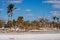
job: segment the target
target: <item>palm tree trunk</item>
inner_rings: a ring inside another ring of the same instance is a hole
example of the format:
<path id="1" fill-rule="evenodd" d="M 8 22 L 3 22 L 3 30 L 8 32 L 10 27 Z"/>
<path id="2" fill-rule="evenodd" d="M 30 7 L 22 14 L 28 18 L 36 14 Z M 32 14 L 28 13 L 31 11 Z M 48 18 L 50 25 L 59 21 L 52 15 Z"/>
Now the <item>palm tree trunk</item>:
<path id="1" fill-rule="evenodd" d="M 8 21 L 10 21 L 10 12 L 8 15 Z"/>
<path id="2" fill-rule="evenodd" d="M 12 13 L 11 11 L 8 15 L 9 19 L 8 17 L 8 21 L 12 21 Z M 12 26 L 13 28 L 13 23 Z"/>
<path id="3" fill-rule="evenodd" d="M 12 21 L 12 11 L 10 14 L 10 21 Z"/>
<path id="4" fill-rule="evenodd" d="M 12 14 L 14 13 L 10 12 L 8 15 L 8 19 L 9 17 L 8 21 L 12 21 Z"/>

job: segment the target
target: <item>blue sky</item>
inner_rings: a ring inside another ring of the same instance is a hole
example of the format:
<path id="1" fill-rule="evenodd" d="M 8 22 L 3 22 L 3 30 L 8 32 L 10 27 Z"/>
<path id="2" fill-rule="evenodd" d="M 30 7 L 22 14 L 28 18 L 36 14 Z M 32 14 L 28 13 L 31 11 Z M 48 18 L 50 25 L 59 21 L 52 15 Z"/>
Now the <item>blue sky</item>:
<path id="1" fill-rule="evenodd" d="M 23 16 L 24 18 L 24 20 L 28 20 L 32 21 L 41 17 L 44 17 L 50 20 L 51 20 L 52 16 L 58 16 L 59 17 L 60 16 L 59 12 L 60 14 L 59 10 L 60 12 L 60 4 L 59 6 L 60 2 L 59 0 L 58 1 L 56 0 L 0 0 L 0 8 L 1 14 L 0 12 L 0 17 L 6 20 L 7 22 L 8 18 L 7 11 L 7 7 L 9 3 L 13 3 L 15 8 L 19 8 L 13 11 L 13 17 L 11 18 L 16 19 L 19 17 L 17 16 Z"/>

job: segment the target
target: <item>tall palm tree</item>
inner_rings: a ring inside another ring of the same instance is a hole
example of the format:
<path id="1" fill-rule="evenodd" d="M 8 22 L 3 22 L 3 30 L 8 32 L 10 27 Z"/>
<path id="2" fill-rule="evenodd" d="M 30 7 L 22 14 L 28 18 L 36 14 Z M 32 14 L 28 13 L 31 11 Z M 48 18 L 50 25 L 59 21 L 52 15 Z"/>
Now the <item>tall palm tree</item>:
<path id="1" fill-rule="evenodd" d="M 9 19 L 8 17 L 8 24 L 10 25 L 7 25 L 11 28 L 13 26 L 12 21 L 12 17 L 14 6 L 13 4 L 9 4 L 7 8 L 8 11 L 7 11 Z"/>
<path id="2" fill-rule="evenodd" d="M 14 8 L 14 3 L 13 5 L 12 3 L 8 5 L 7 9 L 8 17 L 9 17 L 8 21 L 11 21 L 7 23 L 12 24 L 10 22 L 12 21 L 13 11 L 17 8 Z M 13 24 L 12 25 L 13 27 Z"/>

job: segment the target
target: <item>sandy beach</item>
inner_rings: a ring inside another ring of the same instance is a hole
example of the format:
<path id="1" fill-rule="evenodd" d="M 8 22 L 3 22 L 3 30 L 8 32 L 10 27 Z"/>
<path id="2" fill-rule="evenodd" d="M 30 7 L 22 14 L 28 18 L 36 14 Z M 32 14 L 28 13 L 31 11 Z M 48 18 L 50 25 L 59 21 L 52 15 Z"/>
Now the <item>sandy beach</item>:
<path id="1" fill-rule="evenodd" d="M 0 33 L 0 40 L 60 40 L 60 32 L 56 31 L 50 32 L 46 32 L 40 31 L 42 32 L 17 32 L 5 33 Z"/>

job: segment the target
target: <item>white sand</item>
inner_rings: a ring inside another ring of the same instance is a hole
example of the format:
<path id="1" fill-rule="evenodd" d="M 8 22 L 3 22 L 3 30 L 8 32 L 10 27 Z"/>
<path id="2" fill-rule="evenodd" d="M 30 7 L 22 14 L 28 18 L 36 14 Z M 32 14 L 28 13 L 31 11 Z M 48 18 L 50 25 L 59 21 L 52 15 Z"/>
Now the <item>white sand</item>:
<path id="1" fill-rule="evenodd" d="M 47 34 L 42 33 L 44 34 L 40 34 L 40 32 L 38 33 L 23 33 L 17 34 L 19 33 L 13 34 L 15 33 L 11 34 L 13 33 L 8 34 L 10 33 L 2 34 L 0 34 L 0 40 L 60 40 L 60 33 L 55 33 L 51 34 L 45 33 Z"/>

